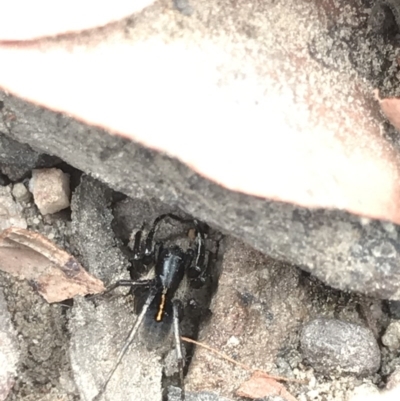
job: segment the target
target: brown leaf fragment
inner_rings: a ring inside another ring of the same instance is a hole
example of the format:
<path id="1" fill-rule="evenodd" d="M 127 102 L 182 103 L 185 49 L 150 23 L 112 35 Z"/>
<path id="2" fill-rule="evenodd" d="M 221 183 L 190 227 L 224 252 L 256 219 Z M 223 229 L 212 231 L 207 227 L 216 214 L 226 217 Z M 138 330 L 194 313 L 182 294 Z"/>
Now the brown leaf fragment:
<path id="1" fill-rule="evenodd" d="M 245 382 L 241 384 L 240 388 L 237 390 L 236 394 L 241 397 L 245 397 L 253 399 L 257 399 L 262 398 L 269 396 L 279 396 L 283 398 L 288 401 L 297 401 L 296 398 L 289 393 L 284 386 L 284 385 L 268 377 L 262 372 L 257 371 L 253 373 L 250 379 Z"/>
<path id="2" fill-rule="evenodd" d="M 78 295 L 96 294 L 105 291 L 102 281 L 89 274 L 75 258 L 60 248 L 47 238 L 39 233 L 16 227 L 12 227 L 0 232 L 0 270 L 4 271 L 22 279 L 27 279 L 34 287 L 49 303 L 62 301 Z"/>
<path id="3" fill-rule="evenodd" d="M 400 130 L 400 98 L 387 98 L 381 99 L 378 92 L 375 93 L 375 97 L 380 103 L 381 109 L 382 111 L 393 126 L 398 130 Z"/>

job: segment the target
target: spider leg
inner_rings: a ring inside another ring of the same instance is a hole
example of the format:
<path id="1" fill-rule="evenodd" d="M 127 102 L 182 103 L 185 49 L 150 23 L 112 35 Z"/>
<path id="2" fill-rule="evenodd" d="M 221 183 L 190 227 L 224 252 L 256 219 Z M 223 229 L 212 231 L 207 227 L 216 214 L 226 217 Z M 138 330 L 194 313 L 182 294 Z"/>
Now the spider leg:
<path id="1" fill-rule="evenodd" d="M 194 245 L 186 252 L 190 252 L 195 255 L 192 262 L 188 268 L 188 275 L 192 280 L 196 280 L 200 285 L 204 284 L 205 280 L 205 276 L 207 271 L 207 265 L 205 262 L 206 258 L 205 237 L 204 231 L 202 230 L 197 221 L 198 220 L 193 220 L 197 231 L 196 240 L 195 238 Z"/>
<path id="2" fill-rule="evenodd" d="M 147 311 L 157 292 L 157 287 L 152 287 L 141 312 L 138 316 L 135 323 L 126 339 L 124 344 L 118 355 L 116 362 L 113 368 L 109 373 L 101 389 L 98 394 L 94 397 L 92 401 L 99 401 L 105 392 L 107 388 L 108 384 L 112 378 L 116 370 L 120 364 L 127 351 L 131 345 L 140 326 Z"/>
<path id="3" fill-rule="evenodd" d="M 179 320 L 180 322 L 179 311 L 181 306 L 179 300 L 173 300 L 173 328 L 176 356 L 178 365 L 179 373 L 179 381 L 180 381 L 179 385 L 181 389 L 181 401 L 185 401 L 184 373 L 185 360 L 183 356 L 182 348 L 182 344 L 180 336 L 180 331 Z"/>
<path id="4" fill-rule="evenodd" d="M 143 244 L 142 243 L 142 236 L 144 227 L 144 223 L 141 228 L 141 229 L 136 232 L 134 237 L 133 254 L 133 259 L 131 259 L 131 267 L 128 269 L 130 273 L 131 279 L 134 280 L 138 272 L 142 272 L 149 271 L 151 265 L 155 264 L 159 254 L 160 250 L 162 250 L 162 243 L 158 241 L 153 245 L 153 241 L 157 222 L 155 221 Z"/>
<path id="5" fill-rule="evenodd" d="M 134 237 L 133 254 L 133 259 L 131 259 L 131 267 L 128 269 L 130 273 L 131 279 L 135 279 L 138 272 L 143 272 L 147 270 L 149 265 L 151 265 L 154 261 L 154 253 L 146 254 L 144 247 L 142 243 L 142 236 L 144 227 L 144 223 L 139 231 L 136 232 Z"/>
<path id="6" fill-rule="evenodd" d="M 147 280 L 140 280 L 136 281 L 132 280 L 120 280 L 110 286 L 102 295 L 108 294 L 114 290 L 119 287 L 129 287 L 132 289 L 140 287 L 149 287 L 152 283 L 155 280 L 149 279 Z"/>
<path id="7" fill-rule="evenodd" d="M 134 238 L 135 238 L 134 243 L 133 249 L 134 257 L 135 260 L 138 260 L 142 258 L 141 245 L 141 240 L 142 234 L 144 227 L 144 225 L 142 225 L 141 229 L 136 232 Z"/>
<path id="8" fill-rule="evenodd" d="M 194 267 L 197 271 L 202 272 L 203 272 L 204 268 L 205 254 L 205 237 L 204 233 L 200 227 L 199 226 L 197 220 L 194 220 L 197 231 L 196 246 L 197 244 L 197 254 Z"/>
<path id="9" fill-rule="evenodd" d="M 140 280 L 136 281 L 132 280 L 120 280 L 110 286 L 102 293 L 96 294 L 92 294 L 87 296 L 86 299 L 91 300 L 97 300 L 113 291 L 117 288 L 122 286 L 126 287 L 130 287 L 131 289 L 140 288 L 146 288 L 150 287 L 150 286 L 154 280 L 152 279 L 148 279 L 150 280 Z"/>

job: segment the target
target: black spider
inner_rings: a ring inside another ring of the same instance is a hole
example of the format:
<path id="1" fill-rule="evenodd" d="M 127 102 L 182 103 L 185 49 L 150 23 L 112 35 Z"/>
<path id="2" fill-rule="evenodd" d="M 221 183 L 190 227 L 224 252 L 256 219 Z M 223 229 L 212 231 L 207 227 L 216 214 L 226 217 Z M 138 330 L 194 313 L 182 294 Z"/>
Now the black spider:
<path id="1" fill-rule="evenodd" d="M 115 365 L 108 375 L 100 391 L 92 401 L 99 401 L 104 393 L 108 384 L 138 332 L 141 338 L 145 340 L 148 349 L 159 348 L 173 331 L 179 371 L 180 386 L 182 390 L 180 399 L 185 400 L 183 373 L 184 361 L 180 336 L 180 329 L 179 325 L 182 307 L 180 299 L 176 296 L 184 280 L 185 275 L 201 283 L 205 280 L 205 237 L 203 229 L 197 220 L 187 220 L 173 214 L 163 214 L 156 218 L 143 245 L 142 241 L 142 232 L 143 228 L 136 233 L 133 251 L 134 257 L 131 272 L 131 280 L 120 280 L 107 289 L 107 293 L 121 286 L 129 286 L 134 294 L 140 293 L 137 319 L 118 355 Z M 154 242 L 154 237 L 159 223 L 167 218 L 173 219 L 182 223 L 191 223 L 196 230 L 196 237 L 191 248 L 185 251 L 177 245 L 165 247 L 162 242 Z M 154 265 L 154 278 L 141 280 L 134 280 L 135 272 Z"/>

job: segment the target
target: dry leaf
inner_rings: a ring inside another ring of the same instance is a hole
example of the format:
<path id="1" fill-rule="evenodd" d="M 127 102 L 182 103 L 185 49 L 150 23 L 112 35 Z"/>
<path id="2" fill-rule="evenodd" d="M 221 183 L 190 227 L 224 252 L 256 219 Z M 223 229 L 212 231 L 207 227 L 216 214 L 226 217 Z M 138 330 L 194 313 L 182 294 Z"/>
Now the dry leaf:
<path id="1" fill-rule="evenodd" d="M 250 379 L 245 382 L 241 384 L 240 388 L 237 390 L 236 394 L 241 397 L 245 397 L 253 399 L 257 399 L 262 398 L 269 396 L 279 396 L 283 398 L 288 401 L 297 401 L 296 398 L 289 393 L 284 386 L 284 385 L 268 377 L 262 372 L 257 371 L 253 373 Z"/>
<path id="2" fill-rule="evenodd" d="M 388 120 L 392 123 L 396 129 L 400 130 L 400 99 L 398 98 L 388 98 L 380 99 L 378 91 L 375 91 L 375 97 L 380 103 L 381 108 L 383 112 L 386 116 Z"/>
<path id="3" fill-rule="evenodd" d="M 12 227 L 0 232 L 0 269 L 17 277 L 28 280 L 43 297 L 49 302 L 58 302 L 80 295 L 95 294 L 105 291 L 103 282 L 89 274 L 74 257 L 58 247 L 46 237 L 38 233 L 17 227 Z"/>

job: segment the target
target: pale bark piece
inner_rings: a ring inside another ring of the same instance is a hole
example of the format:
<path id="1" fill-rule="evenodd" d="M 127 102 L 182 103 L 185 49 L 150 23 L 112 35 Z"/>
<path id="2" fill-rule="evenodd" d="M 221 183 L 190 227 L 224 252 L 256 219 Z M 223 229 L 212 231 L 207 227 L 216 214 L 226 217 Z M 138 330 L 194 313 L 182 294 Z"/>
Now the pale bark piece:
<path id="1" fill-rule="evenodd" d="M 249 380 L 241 384 L 240 388 L 238 389 L 236 394 L 241 397 L 245 397 L 253 399 L 258 399 L 263 398 L 269 396 L 279 396 L 284 399 L 288 401 L 297 401 L 297 399 L 293 396 L 285 389 L 284 385 L 274 380 L 267 377 L 261 372 L 255 371 Z"/>
<path id="2" fill-rule="evenodd" d="M 96 294 L 104 291 L 104 286 L 102 282 L 88 273 L 73 256 L 61 249 L 47 238 L 40 234 L 29 230 L 12 227 L 0 233 L 0 269 L 17 277 L 29 280 L 36 290 L 49 302 L 59 302 L 79 295 Z"/>

